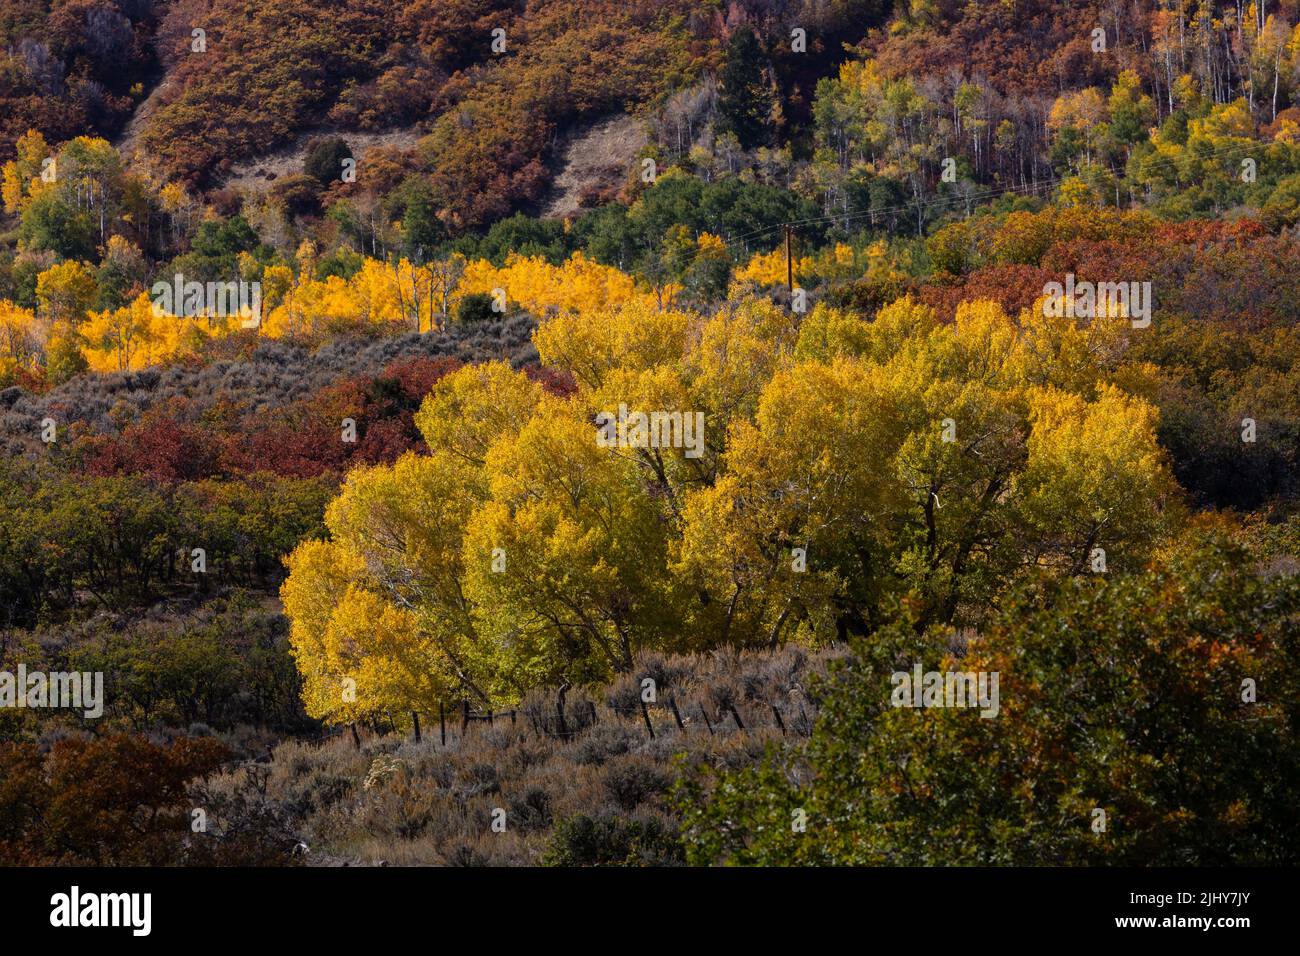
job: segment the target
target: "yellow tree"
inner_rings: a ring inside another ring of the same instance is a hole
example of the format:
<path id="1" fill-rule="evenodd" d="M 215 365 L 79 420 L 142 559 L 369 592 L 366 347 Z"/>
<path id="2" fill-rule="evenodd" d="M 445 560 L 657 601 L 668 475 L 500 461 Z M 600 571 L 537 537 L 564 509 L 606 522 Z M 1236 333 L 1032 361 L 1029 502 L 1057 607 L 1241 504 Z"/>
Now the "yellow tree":
<path id="1" fill-rule="evenodd" d="M 466 534 L 467 592 L 475 603 L 480 629 L 511 650 L 511 665 L 528 685 L 558 678 L 586 682 L 608 678 L 613 672 L 630 670 L 635 656 L 643 649 L 673 647 L 676 599 L 666 571 L 668 531 L 653 500 L 644 491 L 637 465 L 615 449 L 598 446 L 590 423 L 570 401 L 544 396 L 527 425 L 512 439 L 498 442 L 488 451 L 487 470 L 491 477 L 490 500 L 473 516 Z"/>
<path id="2" fill-rule="evenodd" d="M 461 369 L 437 382 L 417 420 L 433 453 L 428 456 L 406 455 L 393 465 L 353 471 L 325 517 L 330 540 L 305 542 L 286 561 L 291 572 L 282 590 L 294 651 L 307 682 L 305 697 L 314 715 L 335 721 L 354 720 L 386 709 L 429 710 L 442 700 L 466 694 L 484 703 L 523 691 L 521 684 L 511 684 L 504 651 L 477 633 L 466 591 L 463 550 L 466 525 L 488 494 L 484 460 L 488 446 L 518 430 L 531 412 L 541 389 L 504 362 Z M 385 625 L 366 633 L 361 623 L 368 617 Z"/>
<path id="3" fill-rule="evenodd" d="M 80 330 L 87 343 L 87 358 L 91 369 L 97 371 L 126 371 L 140 368 L 164 357 L 150 348 L 157 340 L 156 330 L 157 318 L 153 313 L 153 305 L 147 294 L 142 293 L 126 307 L 91 314 Z"/>
<path id="4" fill-rule="evenodd" d="M 0 354 L 22 364 L 30 362 L 39 352 L 42 337 L 37 327 L 34 313 L 30 310 L 22 308 L 7 300 L 0 300 Z"/>
<path id="5" fill-rule="evenodd" d="M 1034 392 L 1029 409 L 1032 429 L 1027 442 L 1028 457 L 1024 472 L 1016 477 L 1016 493 L 1025 525 L 1032 533 L 1032 557 L 1064 566 L 1074 573 L 1141 567 L 1177 503 L 1167 463 L 1155 437 L 1158 413 L 1153 406 L 1110 385 L 1101 385 L 1096 401 L 1088 402 L 1079 395 L 1050 388 Z"/>
<path id="6" fill-rule="evenodd" d="M 541 325 L 533 336 L 543 363 L 571 372 L 581 388 L 596 390 L 613 369 L 623 367 L 645 370 L 660 365 L 671 365 L 680 362 L 684 353 L 690 316 L 683 312 L 659 310 L 649 298 L 633 300 L 612 308 L 594 304 L 585 310 L 564 312 Z"/>
<path id="7" fill-rule="evenodd" d="M 566 269 L 600 285 L 601 273 L 588 264 L 514 260 L 504 270 L 480 263 L 467 266 L 468 288 L 504 281 L 546 315 L 534 339 L 544 364 L 571 372 L 579 386 L 571 398 L 554 397 L 504 362 L 469 366 L 439 380 L 415 417 L 431 453 L 353 473 L 326 517 L 330 540 L 303 544 L 290 559 L 284 599 L 313 714 L 348 720 L 381 709 L 420 708 L 453 694 L 495 703 L 546 682 L 603 680 L 631 667 L 642 650 L 774 644 L 868 632 L 906 611 L 916 625 L 979 623 L 1007 584 L 1026 565 L 1077 573 L 1094 546 L 1115 547 L 1132 563 L 1159 538 L 1174 512 L 1169 472 L 1155 440 L 1155 409 L 1116 382 L 1147 389 L 1143 369 L 1122 364 L 1128 325 L 1120 315 L 1084 324 L 1030 310 L 1013 320 L 996 302 L 963 303 L 950 325 L 910 298 L 882 308 L 873 321 L 821 305 L 798 326 L 788 312 L 758 301 L 735 302 L 711 317 L 657 307 L 654 296 L 612 282 L 578 297 L 563 285 Z M 383 265 L 354 285 L 371 322 L 397 305 L 383 299 Z M 661 428 L 606 429 L 626 412 L 658 415 Z M 346 685 L 362 695 L 340 698 Z"/>
<path id="8" fill-rule="evenodd" d="M 850 579 L 876 589 L 886 561 L 882 549 L 890 516 L 903 505 L 897 476 L 883 466 L 898 446 L 902 423 L 884 376 L 854 360 L 838 359 L 829 365 L 810 361 L 776 373 L 762 395 L 754 423 L 742 420 L 732 427 L 727 450 L 729 473 L 689 497 L 675 570 L 707 597 L 698 608 L 699 627 L 729 643 L 775 645 L 801 621 L 825 636 L 834 624 L 833 602 Z M 858 593 L 859 605 L 869 617 L 875 595 Z"/>
<path id="9" fill-rule="evenodd" d="M 74 261 L 68 261 L 52 266 L 38 275 L 36 291 L 38 304 L 42 313 L 53 323 L 70 323 L 74 325 L 83 321 L 98 296 L 98 287 L 93 274 L 85 264 Z"/>
<path id="10" fill-rule="evenodd" d="M 3 183 L 2 192 L 5 211 L 10 214 L 20 213 L 35 184 L 39 183 L 44 161 L 51 156 L 51 151 L 42 134 L 34 130 L 29 130 L 15 142 L 16 158 L 4 164 L 0 177 Z"/>

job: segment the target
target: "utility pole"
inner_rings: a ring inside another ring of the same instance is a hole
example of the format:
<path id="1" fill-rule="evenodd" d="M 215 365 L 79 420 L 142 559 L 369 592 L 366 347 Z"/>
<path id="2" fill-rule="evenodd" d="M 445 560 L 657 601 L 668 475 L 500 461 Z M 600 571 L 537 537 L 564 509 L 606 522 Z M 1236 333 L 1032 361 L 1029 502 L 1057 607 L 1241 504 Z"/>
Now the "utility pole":
<path id="1" fill-rule="evenodd" d="M 793 278 L 792 245 L 792 226 L 788 224 L 784 225 L 785 237 L 785 251 L 787 263 L 787 284 L 790 295 L 793 296 Z"/>

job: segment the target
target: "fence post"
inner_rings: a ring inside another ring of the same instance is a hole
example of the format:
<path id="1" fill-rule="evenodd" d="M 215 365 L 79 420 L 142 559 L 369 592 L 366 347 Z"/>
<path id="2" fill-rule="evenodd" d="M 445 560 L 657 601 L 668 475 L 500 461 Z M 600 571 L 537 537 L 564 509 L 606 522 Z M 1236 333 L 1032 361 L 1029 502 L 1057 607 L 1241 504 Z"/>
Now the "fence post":
<path id="1" fill-rule="evenodd" d="M 786 730 L 779 707 L 772 703 L 771 708 L 775 717 L 778 726 L 783 736 L 786 734 Z"/>
<path id="2" fill-rule="evenodd" d="M 683 721 L 676 703 L 674 695 L 669 695 L 669 704 L 678 727 L 680 731 L 685 732 L 684 722 Z"/>
<path id="3" fill-rule="evenodd" d="M 745 726 L 734 704 L 728 705 L 728 709 L 733 717 L 739 730 L 745 731 Z"/>
<path id="4" fill-rule="evenodd" d="M 417 743 L 421 742 L 421 732 L 418 713 L 412 710 L 411 714 L 413 722 L 414 738 L 415 742 Z"/>
<path id="5" fill-rule="evenodd" d="M 462 737 L 465 736 L 470 719 L 469 712 L 469 705 L 467 699 L 462 699 L 462 725 L 461 729 Z"/>
<path id="6" fill-rule="evenodd" d="M 562 738 L 568 738 L 568 733 L 567 724 L 564 711 L 565 700 L 569 686 L 567 681 L 559 687 L 557 698 L 557 709 L 559 733 Z"/>
<path id="7" fill-rule="evenodd" d="M 655 733 L 648 713 L 648 709 L 644 700 L 640 700 L 640 706 L 642 715 L 650 737 L 651 739 L 655 739 Z"/>
<path id="8" fill-rule="evenodd" d="M 714 730 L 706 709 L 702 703 L 700 706 L 700 711 L 710 735 L 710 736 L 714 736 Z"/>
<path id="9" fill-rule="evenodd" d="M 439 716 L 441 743 L 445 748 L 446 742 L 446 730 L 444 706 L 443 702 L 439 701 Z"/>

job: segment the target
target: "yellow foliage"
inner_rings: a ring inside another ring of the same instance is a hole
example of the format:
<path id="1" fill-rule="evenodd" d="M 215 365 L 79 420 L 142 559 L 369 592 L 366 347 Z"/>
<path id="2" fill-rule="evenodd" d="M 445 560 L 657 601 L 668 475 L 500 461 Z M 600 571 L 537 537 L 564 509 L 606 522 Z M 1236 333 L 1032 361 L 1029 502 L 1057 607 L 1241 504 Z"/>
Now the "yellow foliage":
<path id="1" fill-rule="evenodd" d="M 544 364 L 570 371 L 583 388 L 598 389 L 610 369 L 624 365 L 645 369 L 661 364 L 679 362 L 684 352 L 689 317 L 686 313 L 659 309 L 649 296 L 638 296 L 615 305 L 594 305 L 586 309 L 562 312 L 540 326 L 534 334 L 534 341 Z"/>
<path id="2" fill-rule="evenodd" d="M 747 298 L 709 317 L 659 308 L 627 283 L 619 296 L 563 294 L 534 336 L 543 363 L 572 373 L 580 387 L 570 399 L 554 397 L 503 362 L 467 367 L 438 381 L 415 419 L 432 453 L 354 473 L 326 518 L 332 540 L 296 551 L 284 592 L 297 654 L 308 658 L 313 712 L 335 721 L 354 713 L 329 699 L 347 674 L 365 684 L 370 708 L 432 705 L 437 694 L 468 692 L 486 704 L 514 698 L 540 683 L 598 681 L 629 668 L 642 650 L 825 640 L 843 626 L 836 609 L 848 602 L 871 621 L 904 592 L 921 620 L 952 622 L 999 587 L 1024 557 L 1063 569 L 1077 569 L 1098 541 L 1113 549 L 1114 561 L 1136 562 L 1170 520 L 1172 479 L 1155 438 L 1155 407 L 1111 384 L 1123 355 L 1124 318 L 1109 316 L 1085 326 L 1030 310 L 1015 320 L 996 302 L 965 302 L 951 324 L 939 324 L 932 309 L 906 298 L 881 309 L 873 321 L 820 304 L 802 321 L 766 300 Z M 509 281 L 537 309 L 565 270 L 582 274 L 590 264 L 514 259 L 504 270 L 471 263 L 469 288 Z M 606 417 L 621 411 L 701 424 L 694 445 L 670 430 L 611 440 Z M 847 268 L 852 252 L 832 248 L 823 262 Z M 368 615 L 379 633 L 362 633 L 355 622 Z M 1030 545 L 1007 547 L 1007 535 L 1032 538 Z M 1125 367 L 1124 379 L 1141 383 L 1141 369 Z"/>
<path id="3" fill-rule="evenodd" d="M 504 290 L 507 299 L 540 316 L 555 312 L 573 312 L 608 309 L 623 305 L 639 297 L 632 278 L 619 270 L 589 260 L 580 253 L 576 253 L 561 266 L 554 266 L 543 259 L 511 255 L 504 266 L 499 268 L 484 260 L 475 261 L 467 266 L 455 296 L 456 302 L 465 295 L 477 293 L 493 294 L 496 289 Z"/>
<path id="4" fill-rule="evenodd" d="M 38 275 L 36 291 L 38 303 L 42 311 L 54 322 L 62 321 L 76 323 L 82 321 L 97 296 L 97 284 L 93 274 L 84 264 L 74 261 L 67 261 L 52 266 Z"/>
<path id="5" fill-rule="evenodd" d="M 22 308 L 6 300 L 0 300 L 0 355 L 10 359 L 19 364 L 27 364 L 38 354 L 44 337 L 33 312 Z"/>
<path id="6" fill-rule="evenodd" d="M 841 242 L 821 250 L 815 256 L 804 256 L 797 259 L 794 265 L 795 285 L 856 278 L 864 271 L 852 246 Z M 779 248 L 771 252 L 755 254 L 746 265 L 735 273 L 733 283 L 752 282 L 762 287 L 784 284 L 788 278 L 784 248 Z M 876 243 L 868 251 L 869 259 L 884 253 L 880 244 Z"/>
<path id="7" fill-rule="evenodd" d="M 778 249 L 767 253 L 759 253 L 753 256 L 745 267 L 736 271 L 734 281 L 751 281 L 763 287 L 785 282 L 787 273 L 784 250 Z"/>
<path id="8" fill-rule="evenodd" d="M 675 287 L 639 292 L 630 275 L 576 255 L 559 267 L 540 259 L 514 256 L 501 269 L 484 260 L 467 263 L 457 255 L 446 261 L 417 266 L 406 259 L 384 262 L 368 258 L 353 278 L 315 278 L 316 248 L 306 241 L 298 250 L 299 272 L 281 264 L 260 268 L 251 257 L 241 255 L 239 279 L 261 282 L 262 317 L 257 334 L 286 339 L 312 338 L 364 324 L 420 333 L 440 329 L 461 298 L 472 293 L 504 289 L 509 300 L 538 315 L 581 315 L 594 322 L 594 310 L 627 311 L 616 337 L 621 345 L 653 351 L 658 343 L 647 340 L 664 331 L 671 335 L 664 345 L 680 356 L 684 317 L 667 311 L 662 319 L 651 320 L 665 297 L 671 300 Z M 205 337 L 220 337 L 243 327 L 236 316 L 145 317 L 145 302 L 87 316 L 98 294 L 94 275 L 84 264 L 65 261 L 39 274 L 37 291 L 42 313 L 51 322 L 89 323 L 87 357 L 95 371 L 137 369 L 171 359 Z M 164 187 L 164 206 L 178 208 L 189 201 L 180 186 Z M 698 243 L 705 254 L 726 254 L 720 239 L 702 233 Z M 113 236 L 107 254 L 127 256 L 133 248 Z"/>

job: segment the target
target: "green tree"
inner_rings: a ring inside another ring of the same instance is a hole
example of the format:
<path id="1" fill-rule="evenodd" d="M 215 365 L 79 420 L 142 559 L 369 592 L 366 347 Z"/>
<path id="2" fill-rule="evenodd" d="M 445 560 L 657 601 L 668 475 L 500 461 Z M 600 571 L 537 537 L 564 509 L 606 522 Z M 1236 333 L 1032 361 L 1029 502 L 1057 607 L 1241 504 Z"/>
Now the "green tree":
<path id="1" fill-rule="evenodd" d="M 1145 573 L 1027 585 L 978 636 L 963 640 L 941 629 L 918 635 L 904 622 L 860 641 L 818 694 L 824 705 L 810 742 L 796 751 L 772 751 L 758 768 L 692 776 L 679 791 L 689 861 L 697 864 L 1006 865 L 1283 865 L 1300 852 L 1300 714 L 1294 705 L 1300 686 L 1293 663 L 1300 646 L 1300 576 L 1262 576 L 1246 554 L 1217 535 L 1196 535 Z M 999 673 L 998 714 L 986 720 L 977 709 L 894 707 L 894 673 L 922 670 Z M 806 814 L 805 833 L 791 826 L 795 810 Z"/>
<path id="2" fill-rule="evenodd" d="M 326 137 L 312 144 L 308 151 L 304 161 L 303 172 L 323 186 L 341 181 L 344 169 L 343 164 L 344 160 L 353 158 L 352 150 L 341 137 Z"/>
<path id="3" fill-rule="evenodd" d="M 736 29 L 729 40 L 724 67 L 721 73 L 718 104 L 723 129 L 734 134 L 744 149 L 751 149 L 764 144 L 769 137 L 769 125 L 774 103 L 771 87 L 766 74 L 767 59 L 757 37 L 751 28 L 746 25 Z"/>

